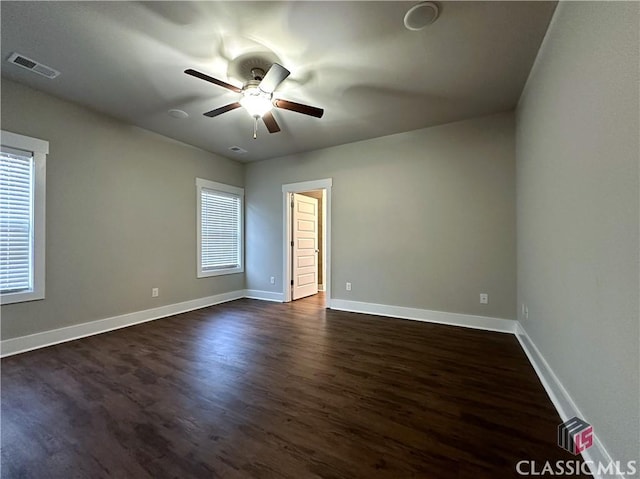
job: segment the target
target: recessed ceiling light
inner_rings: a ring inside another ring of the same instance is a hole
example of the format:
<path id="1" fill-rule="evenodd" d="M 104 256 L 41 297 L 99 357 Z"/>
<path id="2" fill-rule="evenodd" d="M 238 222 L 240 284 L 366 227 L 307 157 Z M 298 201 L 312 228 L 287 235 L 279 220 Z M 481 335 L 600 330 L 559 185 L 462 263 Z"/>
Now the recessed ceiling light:
<path id="1" fill-rule="evenodd" d="M 435 21 L 439 15 L 439 8 L 437 4 L 433 2 L 422 2 L 410 8 L 405 15 L 404 20 L 404 24 L 407 29 L 414 31 L 422 30 Z"/>
<path id="2" fill-rule="evenodd" d="M 176 109 L 172 109 L 168 111 L 168 114 L 172 117 L 178 119 L 185 119 L 189 117 L 188 113 L 182 110 Z"/>

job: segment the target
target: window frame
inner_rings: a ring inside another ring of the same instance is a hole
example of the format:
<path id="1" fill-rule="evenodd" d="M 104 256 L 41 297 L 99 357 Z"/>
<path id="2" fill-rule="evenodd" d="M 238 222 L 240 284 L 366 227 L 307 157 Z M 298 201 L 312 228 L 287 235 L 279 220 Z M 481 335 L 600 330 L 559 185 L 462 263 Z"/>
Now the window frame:
<path id="1" fill-rule="evenodd" d="M 197 238 L 197 278 L 201 278 L 241 273 L 244 273 L 244 251 L 245 247 L 244 234 L 244 188 L 237 187 L 204 179 L 200 178 L 196 178 L 197 216 L 196 234 Z M 221 193 L 224 195 L 233 195 L 238 197 L 240 202 L 239 227 L 239 264 L 237 267 L 206 271 L 202 267 L 202 189 Z"/>
<path id="2" fill-rule="evenodd" d="M 0 144 L 8 148 L 31 152 L 33 156 L 33 211 L 32 268 L 33 285 L 31 290 L 10 293 L 0 294 L 0 305 L 3 305 L 45 299 L 45 247 L 46 205 L 46 159 L 49 152 L 49 142 L 0 129 Z"/>

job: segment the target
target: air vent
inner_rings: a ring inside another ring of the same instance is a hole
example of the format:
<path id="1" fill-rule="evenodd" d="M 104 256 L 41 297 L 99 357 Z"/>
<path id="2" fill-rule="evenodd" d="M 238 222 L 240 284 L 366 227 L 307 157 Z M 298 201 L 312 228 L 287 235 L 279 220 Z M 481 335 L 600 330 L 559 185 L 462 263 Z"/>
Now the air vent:
<path id="1" fill-rule="evenodd" d="M 52 79 L 57 77 L 61 73 L 54 69 L 22 55 L 17 53 L 13 53 L 8 59 L 7 61 L 13 64 L 31 71 L 47 78 Z"/>
<path id="2" fill-rule="evenodd" d="M 245 150 L 238 146 L 231 146 L 233 147 L 229 147 L 229 150 L 233 152 L 238 154 L 242 154 L 247 153 L 247 150 Z"/>

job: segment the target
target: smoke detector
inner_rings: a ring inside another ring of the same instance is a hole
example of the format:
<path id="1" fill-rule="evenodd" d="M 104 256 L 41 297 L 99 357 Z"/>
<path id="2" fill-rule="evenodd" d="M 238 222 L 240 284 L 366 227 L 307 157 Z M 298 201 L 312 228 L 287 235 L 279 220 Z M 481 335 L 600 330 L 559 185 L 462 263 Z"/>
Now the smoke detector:
<path id="1" fill-rule="evenodd" d="M 412 31 L 417 31 L 425 28 L 436 21 L 439 16 L 439 8 L 437 3 L 431 2 L 421 2 L 410 8 L 405 15 L 404 20 L 404 24 L 406 28 Z"/>
<path id="2" fill-rule="evenodd" d="M 176 119 L 185 119 L 189 117 L 188 113 L 182 110 L 176 109 L 171 109 L 169 110 L 168 111 L 168 115 Z"/>
<path id="3" fill-rule="evenodd" d="M 20 67 L 31 71 L 35 73 L 50 79 L 56 78 L 61 72 L 25 56 L 14 52 L 10 56 L 7 60 L 8 62 Z"/>
<path id="4" fill-rule="evenodd" d="M 237 154 L 242 154 L 247 153 L 247 150 L 244 149 L 238 146 L 232 146 L 228 148 L 231 151 Z"/>

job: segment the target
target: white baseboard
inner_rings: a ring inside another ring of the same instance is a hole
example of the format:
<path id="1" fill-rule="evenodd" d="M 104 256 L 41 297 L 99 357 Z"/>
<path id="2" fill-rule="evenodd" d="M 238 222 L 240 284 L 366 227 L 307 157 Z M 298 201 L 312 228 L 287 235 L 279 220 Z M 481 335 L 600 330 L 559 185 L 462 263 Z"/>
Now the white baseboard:
<path id="1" fill-rule="evenodd" d="M 513 320 L 446 312 L 387 305 L 354 301 L 339 299 L 332 299 L 330 308 L 337 310 L 369 314 L 406 319 L 472 328 L 513 334 L 517 323 Z"/>
<path id="2" fill-rule="evenodd" d="M 544 388 L 563 421 L 576 417 L 580 418 L 588 422 L 587 418 L 583 415 L 574 401 L 539 350 L 518 321 L 515 332 L 518 340 L 539 378 Z M 608 464 L 613 460 L 598 437 L 597 432 L 594 432 L 594 445 L 581 454 L 585 462 Z M 613 478 L 624 479 L 624 475 L 619 474 L 603 476 L 592 472 L 595 479 Z"/>
<path id="3" fill-rule="evenodd" d="M 268 301 L 279 302 L 284 302 L 284 293 L 255 290 L 245 290 L 244 297 L 251 299 L 255 299 Z"/>
<path id="4" fill-rule="evenodd" d="M 245 294 L 244 290 L 240 290 L 173 304 L 84 323 L 0 341 L 0 358 L 69 341 L 106 332 L 117 329 L 182 313 L 242 298 Z"/>
<path id="5" fill-rule="evenodd" d="M 326 290 L 324 284 L 318 284 L 318 291 L 323 292 L 327 291 Z"/>

